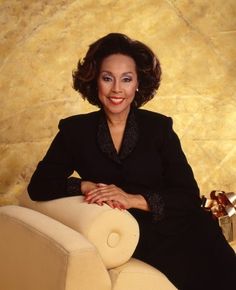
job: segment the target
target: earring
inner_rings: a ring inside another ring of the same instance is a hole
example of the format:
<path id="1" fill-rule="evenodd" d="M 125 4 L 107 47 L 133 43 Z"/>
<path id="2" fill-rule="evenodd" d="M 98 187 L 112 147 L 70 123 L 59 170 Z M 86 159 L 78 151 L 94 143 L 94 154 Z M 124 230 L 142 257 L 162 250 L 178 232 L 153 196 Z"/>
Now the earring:
<path id="1" fill-rule="evenodd" d="M 136 91 L 137 92 L 140 90 L 137 88 Z"/>

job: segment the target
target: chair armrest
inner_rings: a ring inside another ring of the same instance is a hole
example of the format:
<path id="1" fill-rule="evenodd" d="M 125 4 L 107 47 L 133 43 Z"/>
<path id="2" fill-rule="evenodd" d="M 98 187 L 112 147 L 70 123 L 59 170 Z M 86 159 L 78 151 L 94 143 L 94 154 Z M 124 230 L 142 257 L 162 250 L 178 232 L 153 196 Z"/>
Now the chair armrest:
<path id="1" fill-rule="evenodd" d="M 18 206 L 4 206 L 0 208 L 0 226 L 1 230 L 0 249 L 0 277 L 1 289 L 8 290 L 85 290 L 111 290 L 111 282 L 107 271 L 95 247 L 79 233 L 56 221 L 42 214 L 32 210 Z"/>
<path id="2" fill-rule="evenodd" d="M 100 206 L 96 204 L 89 204 L 83 201 L 83 196 L 75 196 L 44 202 L 33 202 L 28 206 L 53 218 L 61 222 L 84 235 L 91 243 L 95 245 L 102 258 L 105 265 L 108 269 L 116 267 L 128 261 L 135 249 L 139 238 L 139 229 L 138 224 L 134 217 L 129 212 L 111 208 L 107 205 Z"/>

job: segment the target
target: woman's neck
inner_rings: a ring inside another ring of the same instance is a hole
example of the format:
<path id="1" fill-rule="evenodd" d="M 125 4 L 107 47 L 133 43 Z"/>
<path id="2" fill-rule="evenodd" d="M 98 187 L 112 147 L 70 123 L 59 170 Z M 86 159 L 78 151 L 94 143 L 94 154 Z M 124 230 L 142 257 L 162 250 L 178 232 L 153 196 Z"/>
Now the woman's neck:
<path id="1" fill-rule="evenodd" d="M 119 114 L 113 114 L 105 112 L 106 114 L 106 116 L 109 127 L 118 127 L 125 126 L 129 113 L 129 111 L 125 111 L 127 112 L 123 112 Z"/>
<path id="2" fill-rule="evenodd" d="M 129 110 L 125 111 L 127 112 L 122 112 L 122 114 L 108 114 L 105 112 L 106 114 L 107 122 L 111 136 L 114 146 L 117 152 L 118 153 L 119 153 L 121 146 L 125 129 L 126 125 L 126 122 L 129 114 Z"/>

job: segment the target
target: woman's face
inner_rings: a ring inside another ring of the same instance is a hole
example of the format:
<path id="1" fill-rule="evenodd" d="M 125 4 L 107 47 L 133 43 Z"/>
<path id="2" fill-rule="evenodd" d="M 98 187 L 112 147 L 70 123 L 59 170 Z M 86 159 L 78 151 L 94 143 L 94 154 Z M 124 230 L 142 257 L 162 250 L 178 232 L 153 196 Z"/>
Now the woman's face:
<path id="1" fill-rule="evenodd" d="M 113 54 L 103 59 L 101 64 L 100 71 L 98 77 L 98 96 L 101 103 L 105 111 L 109 115 L 118 114 L 123 115 L 127 115 L 130 109 L 130 106 L 135 96 L 136 89 L 138 88 L 138 82 L 135 61 L 131 57 L 121 54 Z"/>

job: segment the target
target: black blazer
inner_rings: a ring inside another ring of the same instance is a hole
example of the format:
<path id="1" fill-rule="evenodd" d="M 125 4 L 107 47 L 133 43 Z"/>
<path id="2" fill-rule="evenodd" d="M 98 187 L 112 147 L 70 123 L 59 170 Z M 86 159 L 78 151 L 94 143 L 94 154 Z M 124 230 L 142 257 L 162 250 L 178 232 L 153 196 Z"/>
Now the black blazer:
<path id="1" fill-rule="evenodd" d="M 149 204 L 154 220 L 159 220 L 159 225 L 164 222 L 165 232 L 169 230 L 175 231 L 177 227 L 183 227 L 183 223 L 186 223 L 186 218 L 198 212 L 200 208 L 199 190 L 191 169 L 181 148 L 179 140 L 172 128 L 172 119 L 163 115 L 140 109 L 132 109 L 128 118 L 121 148 L 119 155 L 115 150 L 104 114 L 102 110 L 86 114 L 73 116 L 59 122 L 59 131 L 44 158 L 39 164 L 31 179 L 28 189 L 30 197 L 34 200 L 48 200 L 72 195 L 80 194 L 80 189 L 72 191 L 68 190 L 68 177 L 76 170 L 82 179 L 90 181 L 117 185 L 129 193 L 142 194 Z M 130 211 L 138 218 L 142 213 L 135 209 Z"/>

